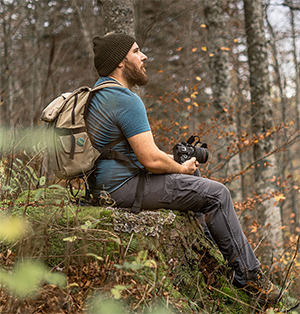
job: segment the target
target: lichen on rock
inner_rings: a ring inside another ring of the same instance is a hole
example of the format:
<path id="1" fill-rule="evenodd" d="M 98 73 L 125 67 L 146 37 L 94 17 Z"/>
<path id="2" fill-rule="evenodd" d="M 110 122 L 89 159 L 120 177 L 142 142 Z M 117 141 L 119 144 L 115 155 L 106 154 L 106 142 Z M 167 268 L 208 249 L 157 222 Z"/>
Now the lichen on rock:
<path id="1" fill-rule="evenodd" d="M 109 208 L 112 212 L 113 219 L 114 223 L 114 230 L 117 232 L 121 232 L 132 233 L 130 232 L 138 233 L 142 233 L 147 236 L 156 237 L 158 238 L 163 229 L 165 224 L 169 225 L 173 223 L 175 219 L 176 215 L 171 211 L 143 211 L 137 214 L 134 214 L 127 210 L 120 208 Z"/>

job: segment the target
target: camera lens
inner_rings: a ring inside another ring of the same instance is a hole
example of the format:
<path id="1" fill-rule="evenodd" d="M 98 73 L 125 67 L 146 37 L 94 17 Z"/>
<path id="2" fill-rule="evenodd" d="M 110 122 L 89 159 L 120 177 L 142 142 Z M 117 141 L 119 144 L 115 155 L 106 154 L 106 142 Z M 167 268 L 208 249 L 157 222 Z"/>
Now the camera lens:
<path id="1" fill-rule="evenodd" d="M 206 148 L 200 147 L 195 147 L 195 149 L 194 156 L 195 156 L 197 161 L 200 163 L 206 163 L 208 159 L 208 150 Z"/>

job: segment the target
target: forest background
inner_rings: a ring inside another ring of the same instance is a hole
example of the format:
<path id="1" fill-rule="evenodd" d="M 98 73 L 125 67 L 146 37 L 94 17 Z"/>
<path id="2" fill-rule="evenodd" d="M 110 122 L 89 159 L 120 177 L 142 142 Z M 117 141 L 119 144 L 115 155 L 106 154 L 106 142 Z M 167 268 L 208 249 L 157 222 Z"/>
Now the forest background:
<path id="1" fill-rule="evenodd" d="M 135 36 L 142 51 L 148 56 L 147 71 L 150 81 L 145 87 L 136 90 L 145 104 L 156 142 L 161 149 L 171 153 L 173 145 L 181 141 L 186 141 L 191 134 L 199 135 L 202 141 L 208 143 L 209 163 L 199 165 L 202 176 L 215 179 L 225 184 L 231 191 L 237 213 L 244 231 L 256 253 L 266 269 L 278 269 L 294 260 L 295 274 L 292 283 L 298 288 L 299 258 L 294 259 L 300 228 L 299 220 L 300 160 L 299 132 L 300 128 L 299 34 L 300 30 L 300 2 L 293 0 L 242 1 L 230 0 L 103 0 L 51 0 L 0 0 L 0 54 L 1 58 L 0 145 L 0 189 L 1 198 L 14 198 L 32 182 L 38 188 L 38 182 L 27 170 L 33 168 L 38 176 L 47 175 L 49 182 L 53 183 L 53 178 L 43 159 L 45 147 L 43 137 L 45 126 L 40 120 L 41 110 L 53 99 L 63 92 L 70 91 L 81 85 L 93 86 L 98 77 L 93 65 L 92 37 L 112 31 L 126 32 Z M 19 178 L 18 182 L 13 180 L 14 176 Z"/>

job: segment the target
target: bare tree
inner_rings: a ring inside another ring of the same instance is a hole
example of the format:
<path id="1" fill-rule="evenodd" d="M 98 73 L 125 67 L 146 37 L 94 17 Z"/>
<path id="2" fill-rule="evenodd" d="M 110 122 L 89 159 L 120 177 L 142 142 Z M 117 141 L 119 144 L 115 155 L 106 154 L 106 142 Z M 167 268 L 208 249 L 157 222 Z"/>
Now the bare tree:
<path id="1" fill-rule="evenodd" d="M 283 226 L 287 223 L 291 228 L 291 230 L 294 234 L 299 223 L 298 221 L 297 204 L 296 200 L 298 192 L 292 187 L 296 185 L 294 176 L 289 174 L 295 174 L 296 170 L 292 161 L 296 157 L 292 155 L 291 148 L 288 148 L 280 153 L 277 158 L 280 166 L 280 181 L 282 186 L 281 189 L 282 193 L 285 193 L 286 182 L 289 176 L 288 182 L 290 189 L 289 197 L 280 202 L 282 221 Z M 273 65 L 275 77 L 275 83 L 278 88 L 280 102 L 279 103 L 281 115 L 281 120 L 286 125 L 289 114 L 290 116 L 288 102 L 284 88 L 284 80 L 282 76 L 277 45 L 278 46 L 276 34 L 267 14 L 265 14 L 269 33 L 270 35 L 269 45 L 270 45 L 273 58 Z M 295 39 L 295 29 L 294 14 L 291 14 L 291 20 L 293 43 L 293 55 L 295 64 L 296 76 L 295 82 L 296 84 L 296 104 L 295 108 L 296 114 L 297 128 L 299 131 L 299 114 L 298 107 L 300 94 L 299 89 L 299 68 L 296 56 L 297 55 L 297 51 Z M 289 136 L 287 129 L 284 127 L 282 136 L 278 141 L 280 146 L 282 142 L 287 141 Z M 291 215 L 294 216 L 295 223 L 289 224 Z M 269 2 L 266 6 L 266 13 L 270 4 Z M 292 8 L 289 9 L 293 12 Z"/>
<path id="2" fill-rule="evenodd" d="M 254 172 L 255 178 L 255 190 L 260 195 L 269 195 L 270 192 L 276 192 L 276 187 L 271 181 L 272 176 L 276 173 L 276 163 L 274 154 L 270 154 L 274 148 L 274 139 L 272 136 L 272 130 L 273 126 L 272 119 L 272 108 L 271 104 L 268 65 L 268 54 L 265 36 L 263 14 L 263 9 L 261 0 L 244 0 L 245 23 L 248 49 L 248 58 L 250 73 L 251 111 L 251 123 L 254 140 L 253 154 L 255 162 L 255 168 Z M 282 244 L 281 221 L 281 214 L 279 205 L 273 199 L 267 197 L 256 210 L 259 224 L 267 226 L 268 234 L 267 241 L 270 243 L 268 252 L 264 249 L 263 262 L 268 263 L 272 255 L 272 248 L 278 248 Z"/>
<path id="3" fill-rule="evenodd" d="M 204 0 L 204 8 L 205 22 L 208 32 L 208 42 L 210 55 L 209 64 L 211 72 L 211 86 L 213 93 L 213 99 L 214 109 L 216 110 L 218 119 L 222 121 L 222 125 L 226 128 L 224 131 L 225 137 L 218 141 L 218 146 L 217 153 L 219 161 L 220 173 L 224 178 L 231 174 L 238 173 L 240 170 L 238 155 L 234 156 L 228 163 L 227 149 L 232 139 L 230 138 L 231 134 L 238 134 L 233 116 L 230 112 L 230 107 L 232 103 L 231 99 L 233 94 L 231 82 L 232 81 L 230 69 L 232 65 L 230 60 L 228 35 L 226 25 L 227 23 L 223 9 L 223 0 Z M 232 191 L 232 195 L 235 200 L 242 200 L 242 192 L 240 179 L 236 179 L 229 184 L 229 186 Z"/>

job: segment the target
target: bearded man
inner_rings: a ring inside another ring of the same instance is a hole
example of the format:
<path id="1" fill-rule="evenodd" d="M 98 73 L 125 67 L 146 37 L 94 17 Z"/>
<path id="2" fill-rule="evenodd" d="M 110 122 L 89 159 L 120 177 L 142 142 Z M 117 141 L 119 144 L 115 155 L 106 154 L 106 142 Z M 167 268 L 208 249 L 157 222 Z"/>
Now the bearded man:
<path id="1" fill-rule="evenodd" d="M 241 228 L 234 209 L 229 191 L 225 186 L 215 181 L 193 175 L 199 168 L 195 156 L 180 165 L 167 154 L 159 149 L 155 144 L 148 120 L 145 107 L 142 101 L 131 89 L 135 85 L 144 86 L 148 81 L 145 63 L 148 57 L 141 52 L 134 38 L 125 34 L 110 34 L 105 36 L 94 38 L 94 64 L 100 77 L 95 85 L 108 81 L 113 81 L 120 86 L 107 87 L 96 93 L 92 99 L 88 109 L 86 120 L 88 131 L 94 146 L 99 149 L 110 143 L 118 142 L 113 149 L 126 155 L 131 162 L 123 161 L 111 158 L 97 160 L 95 170 L 88 179 L 89 187 L 97 204 L 103 191 L 107 192 L 119 208 L 131 208 L 135 202 L 137 188 L 140 187 L 141 169 L 145 170 L 142 188 L 141 208 L 150 210 L 162 208 L 184 211 L 193 211 L 200 214 L 204 214 L 206 223 L 211 235 L 226 260 L 233 270 L 235 283 L 264 302 L 274 303 L 278 301 L 281 292 L 265 275 L 260 268 L 260 263 L 257 259 Z"/>

